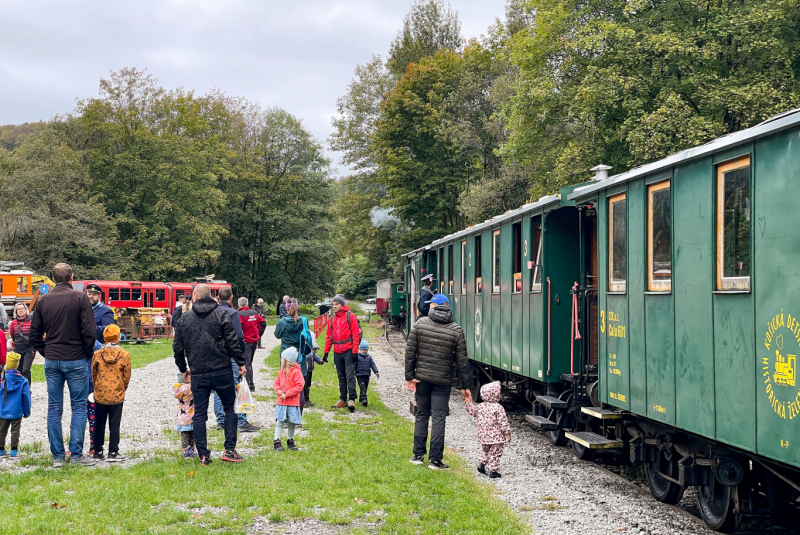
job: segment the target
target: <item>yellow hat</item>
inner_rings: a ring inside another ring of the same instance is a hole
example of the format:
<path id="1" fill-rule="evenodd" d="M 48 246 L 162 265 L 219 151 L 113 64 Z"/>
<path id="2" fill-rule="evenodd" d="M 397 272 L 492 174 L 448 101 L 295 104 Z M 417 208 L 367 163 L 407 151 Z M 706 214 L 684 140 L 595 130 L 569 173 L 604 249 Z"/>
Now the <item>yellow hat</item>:
<path id="1" fill-rule="evenodd" d="M 120 331 L 119 327 L 115 324 L 111 324 L 106 326 L 103 332 L 103 336 L 106 343 L 111 343 L 119 341 L 120 335 Z"/>
<path id="2" fill-rule="evenodd" d="M 6 357 L 6 364 L 5 369 L 8 370 L 17 369 L 19 362 L 21 358 L 21 355 L 15 352 L 9 352 Z"/>

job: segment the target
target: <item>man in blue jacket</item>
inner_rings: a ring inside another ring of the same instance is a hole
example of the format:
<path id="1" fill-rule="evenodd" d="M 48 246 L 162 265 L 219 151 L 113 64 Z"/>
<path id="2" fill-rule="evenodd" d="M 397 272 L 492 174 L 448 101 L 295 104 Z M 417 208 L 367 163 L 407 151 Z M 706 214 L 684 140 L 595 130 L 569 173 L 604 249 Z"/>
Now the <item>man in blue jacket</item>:
<path id="1" fill-rule="evenodd" d="M 96 326 L 96 340 L 102 344 L 105 343 L 103 332 L 106 326 L 115 323 L 114 313 L 108 306 L 104 304 L 101 298 L 102 294 L 102 290 L 99 285 L 93 283 L 86 286 L 86 292 L 91 304 Z"/>

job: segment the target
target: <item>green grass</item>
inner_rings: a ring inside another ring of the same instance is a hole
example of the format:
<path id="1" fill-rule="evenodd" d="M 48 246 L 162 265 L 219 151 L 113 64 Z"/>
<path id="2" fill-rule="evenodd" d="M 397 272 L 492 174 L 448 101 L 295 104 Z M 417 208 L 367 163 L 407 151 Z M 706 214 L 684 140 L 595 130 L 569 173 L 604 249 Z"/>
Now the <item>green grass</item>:
<path id="1" fill-rule="evenodd" d="M 273 452 L 271 427 L 261 432 L 250 445 L 264 448 L 236 466 L 217 460 L 205 469 L 180 457 L 177 436 L 173 456 L 147 461 L 130 468 L 86 469 L 68 467 L 58 470 L 40 467 L 22 474 L 0 473 L 0 501 L 3 505 L 3 533 L 56 533 L 77 529 L 86 533 L 159 533 L 200 534 L 213 529 L 226 533 L 245 533 L 256 517 L 266 517 L 273 521 L 314 518 L 346 527 L 354 521 L 380 522 L 376 531 L 383 533 L 528 533 L 528 526 L 505 504 L 497 500 L 492 486 L 475 481 L 472 468 L 449 450 L 444 459 L 454 468 L 448 472 L 438 472 L 408 463 L 414 434 L 410 423 L 384 406 L 373 392 L 369 409 L 355 412 L 364 416 L 353 421 L 347 412 L 306 413 L 303 424 L 311 436 L 296 438 L 301 452 Z M 334 366 L 330 364 L 315 368 L 311 397 L 319 407 L 328 407 L 339 398 Z M 261 421 L 269 421 L 274 405 L 262 401 L 257 408 Z M 373 532 L 373 527 L 352 525 L 352 533 Z M 277 367 L 277 347 L 267 360 L 269 368 Z M 209 436 L 217 449 L 222 435 L 214 430 Z"/>
<path id="2" fill-rule="evenodd" d="M 142 367 L 146 365 L 172 356 L 172 341 L 165 339 L 151 343 L 139 345 L 133 344 L 122 345 L 123 349 L 129 352 L 131 356 L 131 363 L 133 369 Z M 31 369 L 32 379 L 33 382 L 45 382 L 44 368 L 43 365 L 33 365 Z"/>

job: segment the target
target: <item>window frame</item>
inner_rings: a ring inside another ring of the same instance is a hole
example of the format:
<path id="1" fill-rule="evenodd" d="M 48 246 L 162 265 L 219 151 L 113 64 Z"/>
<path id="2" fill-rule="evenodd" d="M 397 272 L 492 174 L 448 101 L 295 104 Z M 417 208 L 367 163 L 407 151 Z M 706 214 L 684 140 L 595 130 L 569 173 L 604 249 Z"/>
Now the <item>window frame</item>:
<path id="1" fill-rule="evenodd" d="M 626 192 L 622 192 L 608 197 L 608 222 L 609 226 L 608 245 L 608 291 L 614 293 L 625 293 L 627 288 L 627 199 Z M 626 245 L 625 249 L 626 276 L 624 281 L 614 281 L 613 276 L 614 259 L 613 256 L 613 241 L 614 237 L 613 226 L 613 205 L 621 201 L 625 201 L 626 207 L 625 229 L 626 237 L 625 243 Z"/>
<path id="2" fill-rule="evenodd" d="M 543 214 L 538 214 L 531 217 L 531 227 L 532 253 L 535 249 L 535 256 L 532 263 L 530 287 L 531 292 L 542 292 L 541 270 L 542 236 L 542 228 Z M 539 274 L 539 280 L 537 284 L 537 278 L 537 274 Z M 538 227 L 535 225 L 538 219 Z M 538 229 L 538 238 L 537 236 Z"/>
<path id="3" fill-rule="evenodd" d="M 466 276 L 467 272 L 467 260 L 466 256 L 467 254 L 466 249 L 467 241 L 462 239 L 461 244 L 461 295 L 466 295 L 467 291 L 467 280 Z"/>
<path id="4" fill-rule="evenodd" d="M 522 293 L 522 277 L 523 253 L 522 220 L 511 223 L 512 233 L 512 294 L 517 294 Z M 514 270 L 518 267 L 519 271 Z"/>
<path id="5" fill-rule="evenodd" d="M 492 294 L 499 294 L 501 286 L 500 281 L 501 276 L 500 269 L 500 258 L 498 258 L 498 247 L 500 247 L 500 229 L 496 229 L 492 231 Z"/>
<path id="6" fill-rule="evenodd" d="M 716 205 L 717 209 L 716 248 L 716 291 L 727 292 L 749 292 L 752 273 L 752 210 L 753 206 L 752 199 L 752 171 L 750 154 L 717 164 L 716 190 L 717 200 Z M 746 277 L 724 277 L 724 187 L 725 183 L 723 179 L 725 173 L 747 167 L 749 169 L 748 175 L 748 187 L 750 203 L 750 218 L 751 224 L 749 240 L 749 245 L 751 250 L 750 259 L 750 274 Z"/>
<path id="7" fill-rule="evenodd" d="M 477 234 L 474 238 L 475 260 L 475 295 L 481 295 L 483 286 L 482 283 L 482 234 Z"/>
<path id="8" fill-rule="evenodd" d="M 670 178 L 648 185 L 648 189 L 647 193 L 648 197 L 647 245 L 648 249 L 647 254 L 648 292 L 656 292 L 667 293 L 671 292 L 672 270 L 671 261 L 672 263 L 672 219 L 670 216 L 670 276 L 669 280 L 654 280 L 653 252 L 653 194 L 666 189 L 670 189 L 670 215 L 672 211 L 671 182 Z"/>

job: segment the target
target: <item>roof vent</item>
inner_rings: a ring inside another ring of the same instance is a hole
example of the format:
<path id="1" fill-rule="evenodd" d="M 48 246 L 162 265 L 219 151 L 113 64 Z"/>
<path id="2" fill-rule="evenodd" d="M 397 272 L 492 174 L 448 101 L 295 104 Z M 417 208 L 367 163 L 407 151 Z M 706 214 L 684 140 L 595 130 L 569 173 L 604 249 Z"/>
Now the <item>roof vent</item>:
<path id="1" fill-rule="evenodd" d="M 600 181 L 604 180 L 608 178 L 608 171 L 613 167 L 606 165 L 601 164 L 590 169 L 596 173 L 592 180 L 596 181 Z"/>

